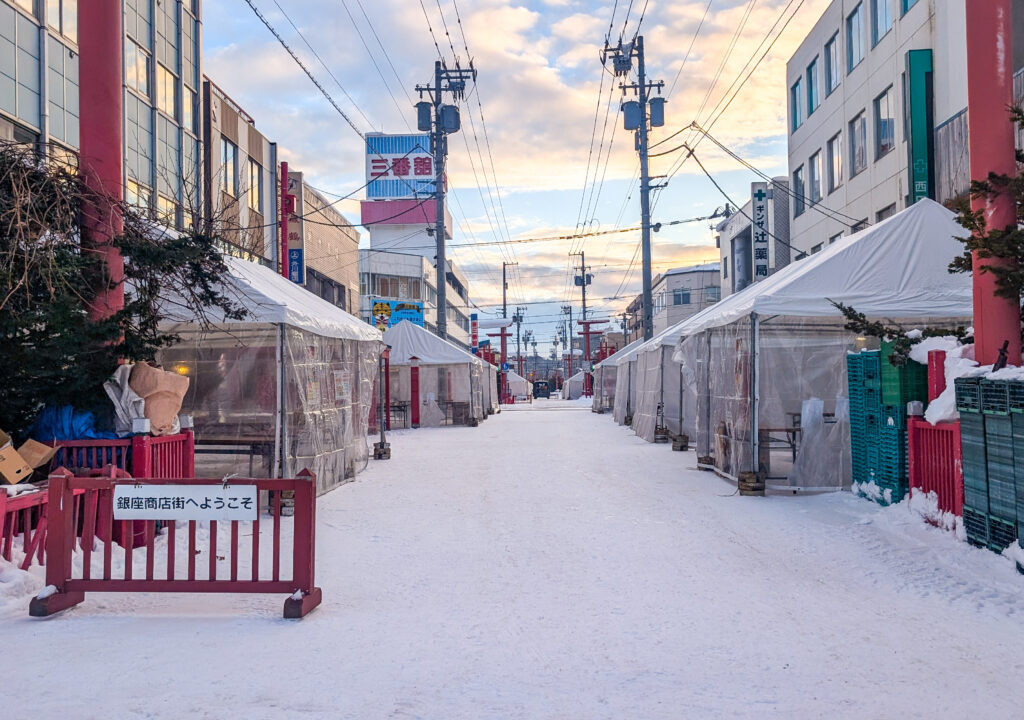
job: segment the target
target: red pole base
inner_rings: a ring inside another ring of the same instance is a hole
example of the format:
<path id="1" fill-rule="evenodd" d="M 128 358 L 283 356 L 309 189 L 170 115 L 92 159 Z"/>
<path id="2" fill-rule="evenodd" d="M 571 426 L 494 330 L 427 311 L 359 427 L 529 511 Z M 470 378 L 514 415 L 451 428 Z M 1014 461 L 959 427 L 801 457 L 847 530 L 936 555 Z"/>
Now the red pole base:
<path id="1" fill-rule="evenodd" d="M 308 592 L 304 593 L 301 599 L 296 599 L 292 596 L 285 600 L 283 615 L 284 619 L 300 619 L 322 603 L 322 593 L 320 587 L 314 587 Z"/>
<path id="2" fill-rule="evenodd" d="M 29 614 L 32 617 L 47 617 L 80 604 L 84 601 L 84 591 L 77 591 L 75 592 L 58 592 L 43 598 L 33 598 L 30 603 Z"/>

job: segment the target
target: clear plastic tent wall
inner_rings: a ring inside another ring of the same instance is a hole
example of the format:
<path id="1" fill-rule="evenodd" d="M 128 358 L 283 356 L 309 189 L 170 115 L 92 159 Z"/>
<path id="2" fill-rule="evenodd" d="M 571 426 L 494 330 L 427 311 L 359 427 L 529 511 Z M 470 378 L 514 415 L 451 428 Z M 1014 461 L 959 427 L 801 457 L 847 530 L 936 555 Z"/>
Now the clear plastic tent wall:
<path id="1" fill-rule="evenodd" d="M 617 368 L 611 360 L 607 360 L 595 366 L 593 377 L 593 387 L 592 412 L 603 413 L 613 409 L 617 376 Z"/>
<path id="2" fill-rule="evenodd" d="M 565 384 L 566 390 L 566 399 L 575 400 L 582 396 L 584 388 L 585 377 L 585 373 L 581 370 L 568 379 Z"/>
<path id="3" fill-rule="evenodd" d="M 189 323 L 173 328 L 182 341 L 160 352 L 159 361 L 165 367 L 188 373 L 192 381 L 181 411 L 192 415 L 197 443 L 196 472 L 203 476 L 290 477 L 307 468 L 316 474 L 318 493 L 326 492 L 365 468 L 368 457 L 367 433 L 380 343 L 320 336 L 305 330 L 284 325 L 221 325 L 202 329 Z"/>
<path id="4" fill-rule="evenodd" d="M 637 354 L 637 397 L 632 426 L 638 436 L 649 442 L 654 441 L 659 423 L 672 435 L 686 434 L 690 437 L 695 436 L 696 396 L 692 385 L 683 382 L 683 366 L 673 359 L 674 346 L 658 343 L 644 349 Z"/>
<path id="5" fill-rule="evenodd" d="M 616 368 L 616 380 L 613 407 L 613 419 L 620 425 L 626 424 L 627 418 L 631 417 L 636 405 L 636 380 L 637 364 L 635 358 L 620 360 Z"/>
<path id="6" fill-rule="evenodd" d="M 366 466 L 368 455 L 367 432 L 381 345 L 378 331 L 263 266 L 226 256 L 229 273 L 223 280 L 224 290 L 248 310 L 249 316 L 241 322 L 209 317 L 210 324 L 202 324 L 182 314 L 180 302 L 168 297 L 167 314 L 172 320 L 162 328 L 179 336 L 180 342 L 159 352 L 158 361 L 166 368 L 189 375 L 191 381 L 181 411 L 193 417 L 196 445 L 196 473 L 207 476 L 292 477 L 306 467 L 316 474 L 319 494 L 348 480 Z"/>
<path id="7" fill-rule="evenodd" d="M 768 320 L 745 319 L 703 331 L 684 339 L 678 347 L 683 379 L 694 396 L 694 445 L 700 462 L 713 466 L 720 474 L 735 479 L 742 472 L 761 472 L 771 487 L 810 491 L 838 489 L 850 485 L 849 422 L 846 375 L 846 354 L 857 349 L 857 339 L 838 322 L 820 318 L 775 317 Z"/>

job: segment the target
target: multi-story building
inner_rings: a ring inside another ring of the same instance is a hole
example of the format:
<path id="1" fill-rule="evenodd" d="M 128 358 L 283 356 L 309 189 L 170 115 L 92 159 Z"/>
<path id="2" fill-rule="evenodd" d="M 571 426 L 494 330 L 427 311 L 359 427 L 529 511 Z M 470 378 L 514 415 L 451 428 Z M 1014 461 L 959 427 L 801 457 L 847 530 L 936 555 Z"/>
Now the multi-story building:
<path id="1" fill-rule="evenodd" d="M 200 0 L 123 0 L 124 50 L 123 144 L 126 200 L 155 211 L 162 222 L 175 227 L 192 226 L 202 214 L 202 166 L 200 109 L 201 71 Z"/>
<path id="2" fill-rule="evenodd" d="M 375 317 L 374 306 L 382 302 L 394 306 L 395 300 L 420 309 L 424 327 L 436 332 L 437 295 L 436 286 L 436 271 L 433 263 L 421 254 L 375 250 L 371 248 L 359 250 L 360 318 L 373 325 L 388 319 Z M 449 263 L 447 275 L 447 321 L 448 339 L 456 344 L 468 349 L 471 343 L 470 328 L 471 306 L 466 278 L 458 268 Z"/>
<path id="3" fill-rule="evenodd" d="M 77 4 L 74 0 L 0 0 L 0 139 L 22 143 L 37 143 L 42 150 L 55 155 L 67 150 L 76 151 L 79 146 L 78 37 Z"/>
<path id="4" fill-rule="evenodd" d="M 965 0 L 833 0 L 787 64 L 789 157 L 793 196 L 791 239 L 794 248 L 809 255 L 846 234 L 891 216 L 924 196 L 944 202 L 968 190 L 967 104 Z M 1014 3 L 1014 68 L 1024 65 L 1024 18 Z"/>
<path id="5" fill-rule="evenodd" d="M 721 289 L 719 271 L 719 263 L 707 263 L 701 265 L 689 266 L 671 269 L 656 276 L 652 284 L 653 312 L 653 333 L 658 333 L 682 321 L 721 299 Z"/>
<path id="6" fill-rule="evenodd" d="M 788 264 L 795 254 L 791 252 L 789 210 L 792 199 L 789 183 L 786 177 L 775 177 L 769 182 L 752 182 L 750 197 L 738 211 L 733 211 L 715 227 L 716 243 L 720 253 L 720 280 L 721 294 L 727 296 L 771 275 Z"/>
<path id="7" fill-rule="evenodd" d="M 203 82 L 203 126 L 204 146 L 203 161 L 204 216 L 212 229 L 223 241 L 227 252 L 249 259 L 259 259 L 276 268 L 278 256 L 279 207 L 277 146 L 258 131 L 254 120 L 208 77 Z"/>

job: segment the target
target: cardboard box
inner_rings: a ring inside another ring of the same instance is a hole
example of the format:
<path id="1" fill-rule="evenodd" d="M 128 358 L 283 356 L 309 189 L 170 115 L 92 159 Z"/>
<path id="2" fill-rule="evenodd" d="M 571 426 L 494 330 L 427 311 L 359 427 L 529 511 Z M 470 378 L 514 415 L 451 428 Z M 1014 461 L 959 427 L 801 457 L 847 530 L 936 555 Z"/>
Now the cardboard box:
<path id="1" fill-rule="evenodd" d="M 59 448 L 48 446 L 31 439 L 27 441 L 19 448 L 15 450 L 9 435 L 0 430 L 0 474 L 10 484 L 15 484 L 28 479 L 32 476 L 34 470 L 48 464 L 56 454 Z"/>

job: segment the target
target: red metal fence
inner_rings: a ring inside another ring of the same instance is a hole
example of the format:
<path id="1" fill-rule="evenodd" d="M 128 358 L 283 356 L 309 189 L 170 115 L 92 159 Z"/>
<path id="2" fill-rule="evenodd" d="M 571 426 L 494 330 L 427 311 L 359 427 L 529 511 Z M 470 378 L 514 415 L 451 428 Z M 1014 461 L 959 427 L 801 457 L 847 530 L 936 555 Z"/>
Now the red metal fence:
<path id="1" fill-rule="evenodd" d="M 9 497 L 5 489 L 0 489 L 0 557 L 12 563 L 17 539 L 21 538 L 22 549 L 25 555 L 20 565 L 21 570 L 26 570 L 34 561 L 41 565 L 45 564 L 45 542 L 47 527 L 47 519 L 46 515 L 48 494 L 45 490 L 32 490 Z M 82 492 L 77 492 L 73 499 L 73 511 L 79 518 L 82 511 Z"/>
<path id="2" fill-rule="evenodd" d="M 114 521 L 114 489 L 118 484 L 223 486 L 222 479 L 170 478 L 131 479 L 121 470 L 99 477 L 77 477 L 62 468 L 49 477 L 46 583 L 57 591 L 34 598 L 29 609 L 32 616 L 46 616 L 82 602 L 86 592 L 154 592 L 289 593 L 283 610 L 286 618 L 300 618 L 321 603 L 321 592 L 314 582 L 316 490 L 314 474 L 304 471 L 295 479 L 231 479 L 231 485 L 255 485 L 259 491 L 270 491 L 270 518 L 230 522 L 227 547 L 218 547 L 218 523 L 189 521 L 178 528 L 174 522 L 167 524 L 166 541 L 157 542 L 156 521 Z M 290 577 L 283 570 L 288 551 L 282 532 L 281 493 L 294 492 L 294 517 L 292 521 Z M 140 522 L 145 524 L 142 546 L 135 548 L 135 534 L 128 525 Z M 83 550 L 79 569 L 73 561 L 77 536 Z M 124 547 L 114 548 L 115 525 L 120 524 Z M 206 553 L 206 571 L 197 566 L 197 555 Z M 137 577 L 133 562 L 144 557 L 144 567 Z M 261 541 L 270 547 L 270 559 L 261 557 Z M 200 525 L 209 530 L 206 542 L 199 542 Z M 81 494 L 82 513 L 76 512 L 75 494 Z M 98 540 L 103 549 L 94 551 Z M 239 568 L 248 562 L 247 571 Z"/>
<path id="3" fill-rule="evenodd" d="M 908 422 L 908 466 L 910 487 L 937 494 L 940 511 L 953 513 L 958 516 L 962 515 L 964 490 L 963 483 L 962 455 L 959 422 L 945 422 L 934 425 L 919 417 L 909 417 Z"/>

